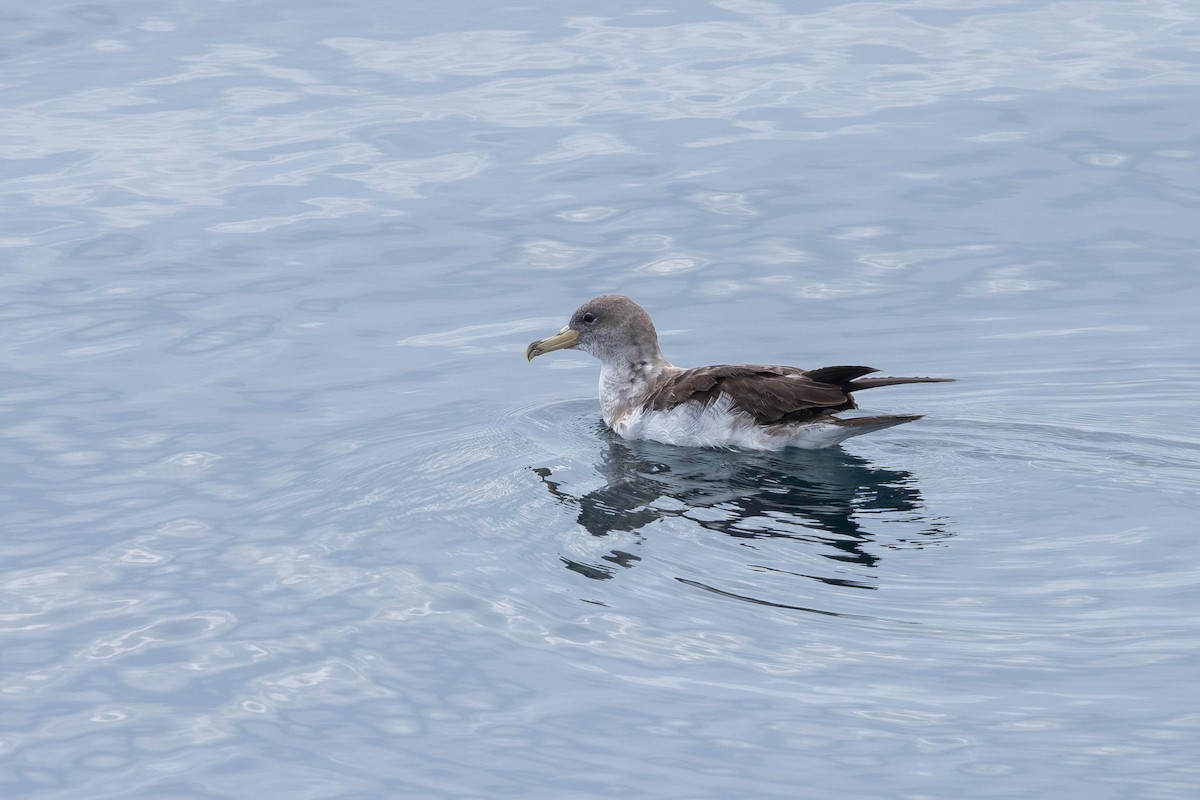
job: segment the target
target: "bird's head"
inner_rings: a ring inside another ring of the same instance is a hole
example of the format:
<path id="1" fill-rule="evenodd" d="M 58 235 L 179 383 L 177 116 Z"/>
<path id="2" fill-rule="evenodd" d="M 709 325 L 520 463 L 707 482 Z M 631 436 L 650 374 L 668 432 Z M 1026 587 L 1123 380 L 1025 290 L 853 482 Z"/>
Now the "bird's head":
<path id="1" fill-rule="evenodd" d="M 528 360 L 552 351 L 566 349 L 579 349 L 604 361 L 647 354 L 659 356 L 656 330 L 648 313 L 630 298 L 620 295 L 602 295 L 586 302 L 574 312 L 569 322 L 557 334 L 531 343 L 525 351 Z"/>

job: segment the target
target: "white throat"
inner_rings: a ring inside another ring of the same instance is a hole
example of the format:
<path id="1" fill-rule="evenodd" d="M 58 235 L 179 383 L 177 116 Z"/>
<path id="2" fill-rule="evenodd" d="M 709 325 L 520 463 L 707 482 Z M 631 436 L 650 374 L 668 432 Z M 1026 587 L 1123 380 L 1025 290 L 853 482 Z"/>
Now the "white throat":
<path id="1" fill-rule="evenodd" d="M 599 393 L 604 423 L 615 430 L 621 418 L 643 403 L 654 384 L 663 376 L 679 370 L 660 356 L 657 360 L 641 359 L 615 359 L 602 361 L 599 382 Z"/>

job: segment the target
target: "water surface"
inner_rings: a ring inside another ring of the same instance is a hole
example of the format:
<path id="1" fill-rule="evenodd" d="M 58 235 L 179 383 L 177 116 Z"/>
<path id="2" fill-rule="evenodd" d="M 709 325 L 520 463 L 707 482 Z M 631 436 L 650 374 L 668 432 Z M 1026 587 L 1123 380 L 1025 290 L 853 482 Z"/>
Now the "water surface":
<path id="1" fill-rule="evenodd" d="M 798 8 L 769 2 L 492 4 L 134 1 L 6 9 L 0 39 L 5 115 L 0 143 L 0 521 L 0 792 L 4 797 L 887 798 L 1191 798 L 1199 789 L 1197 493 L 1197 193 L 1200 13 L 1188 2 L 825 2 Z M 602 291 L 631 294 L 656 316 L 665 353 L 677 363 L 870 364 L 888 373 L 957 376 L 959 384 L 883 388 L 860 398 L 871 411 L 927 414 L 924 420 L 817 453 L 743 454 L 621 442 L 599 424 L 595 361 L 567 352 L 524 363 L 524 345 L 559 328 L 577 304 Z"/>

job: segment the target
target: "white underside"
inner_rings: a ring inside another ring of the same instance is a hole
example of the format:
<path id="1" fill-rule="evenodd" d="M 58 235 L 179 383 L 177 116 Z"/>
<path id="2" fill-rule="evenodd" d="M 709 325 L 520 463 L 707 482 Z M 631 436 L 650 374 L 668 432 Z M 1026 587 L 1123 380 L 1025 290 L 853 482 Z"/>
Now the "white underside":
<path id="1" fill-rule="evenodd" d="M 734 408 L 729 395 L 721 394 L 713 403 L 706 405 L 696 402 L 689 402 L 666 411 L 647 411 L 636 409 L 614 421 L 612 428 L 618 435 L 630 440 L 649 440 L 672 445 L 717 448 L 733 448 L 759 450 L 779 450 L 789 446 L 807 449 L 819 449 L 832 446 L 849 437 L 876 429 L 871 427 L 846 427 L 829 422 L 817 422 L 796 426 L 765 426 L 758 423 L 749 415 Z"/>

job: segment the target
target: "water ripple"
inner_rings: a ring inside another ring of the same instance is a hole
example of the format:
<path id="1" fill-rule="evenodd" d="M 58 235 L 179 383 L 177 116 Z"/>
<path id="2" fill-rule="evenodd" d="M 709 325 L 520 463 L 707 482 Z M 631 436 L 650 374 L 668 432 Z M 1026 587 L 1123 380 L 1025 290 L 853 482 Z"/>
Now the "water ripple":
<path id="1" fill-rule="evenodd" d="M 0 491 L 5 535 L 0 541 L 1 795 L 76 798 L 261 795 L 323 797 L 795 796 L 798 777 L 818 796 L 961 796 L 972 787 L 1019 797 L 1056 796 L 1065 785 L 1126 797 L 1194 796 L 1198 715 L 1187 705 L 1200 643 L 1194 618 L 1197 481 L 1194 228 L 1197 16 L 1193 2 L 845 2 L 802 8 L 767 2 L 474 7 L 471 14 L 405 14 L 379 3 L 180 3 L 56 4 L 6 15 L 0 296 Z M 653 307 L 664 345 L 685 364 L 714 359 L 867 364 L 962 377 L 938 397 L 897 389 L 881 407 L 928 414 L 922 422 L 827 453 L 756 455 L 660 448 L 613 439 L 598 421 L 593 362 L 572 354 L 526 369 L 524 344 L 557 328 L 578 301 L 603 291 L 629 292 Z"/>

